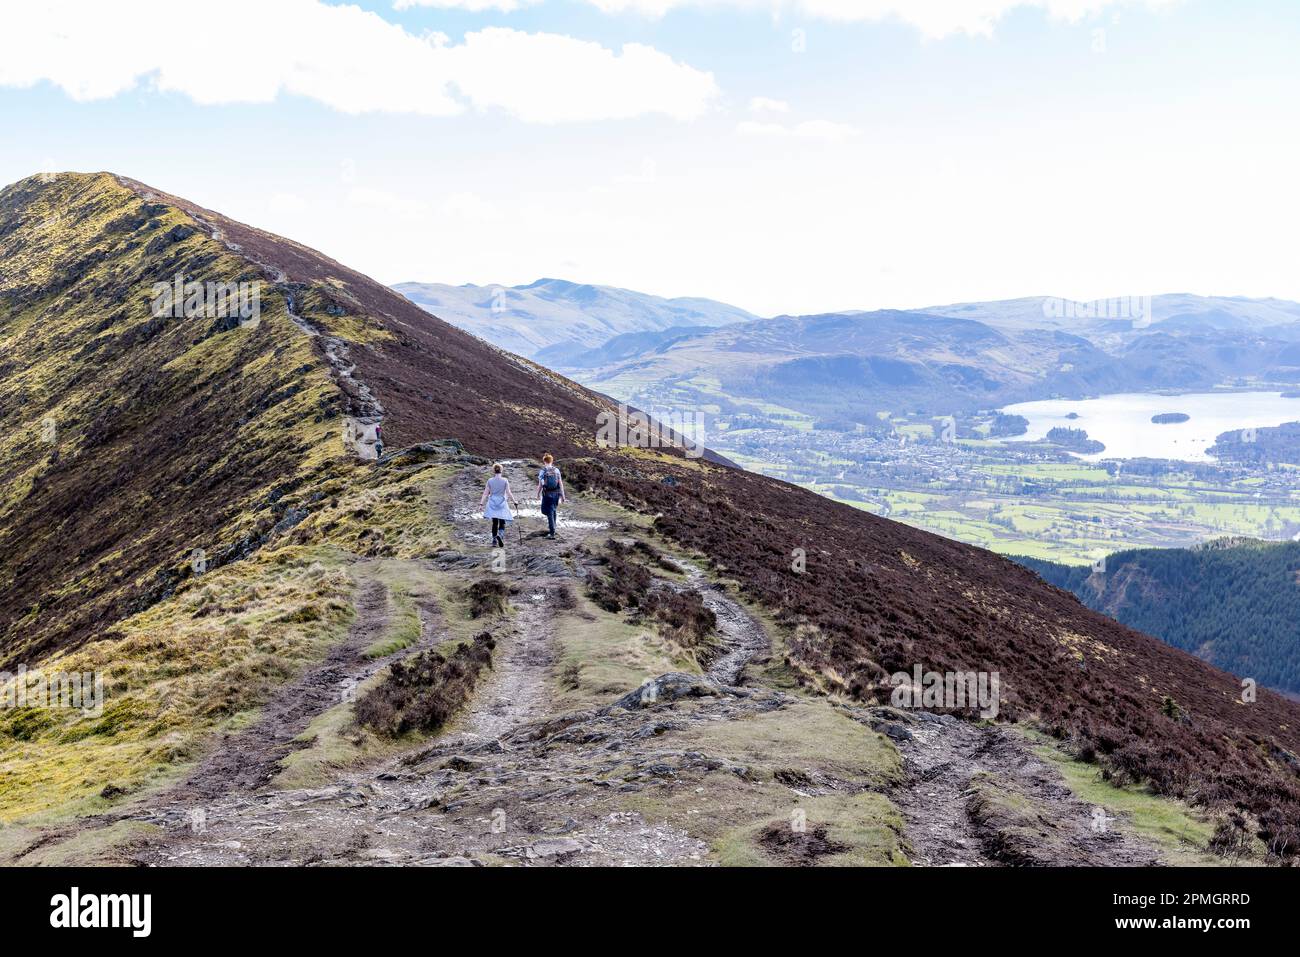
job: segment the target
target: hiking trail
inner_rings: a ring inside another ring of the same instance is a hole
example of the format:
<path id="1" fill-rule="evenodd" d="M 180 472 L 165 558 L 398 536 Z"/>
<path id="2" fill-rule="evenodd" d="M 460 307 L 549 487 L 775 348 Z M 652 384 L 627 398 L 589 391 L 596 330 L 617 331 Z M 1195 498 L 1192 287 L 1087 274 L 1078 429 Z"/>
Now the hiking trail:
<path id="1" fill-rule="evenodd" d="M 912 719 L 903 729 L 910 737 L 896 741 L 904 757 L 907 784 L 891 796 L 907 822 L 914 864 L 928 866 L 1048 865 L 1064 863 L 1093 866 L 1152 866 L 1162 863 L 1156 851 L 1118 826 L 1098 829 L 1097 809 L 1081 801 L 1060 781 L 1059 774 L 1038 757 L 1015 731 L 963 721 L 944 715 L 893 712 Z M 999 795 L 1010 793 L 1014 802 L 1023 795 L 1033 798 L 1033 816 L 1027 821 L 999 806 Z M 1021 829 L 1027 824 L 1037 833 L 1028 841 Z"/>
<path id="2" fill-rule="evenodd" d="M 590 551 L 575 547 L 586 537 L 630 533 L 575 496 L 561 510 L 558 541 L 548 540 L 532 499 L 536 479 L 517 461 L 505 467 L 523 512 L 507 533 L 507 548 L 492 549 L 478 502 L 486 472 L 480 467 L 463 468 L 450 482 L 446 510 L 456 547 L 407 566 L 466 585 L 496 575 L 508 586 L 507 613 L 483 621 L 496 640 L 492 665 L 459 715 L 433 739 L 367 765 L 332 768 L 327 784 L 303 788 L 281 788 L 274 780 L 283 757 L 312 743 L 301 738 L 311 721 L 339 704 L 340 687 L 361 682 L 392 662 L 448 639 L 443 609 L 427 596 L 420 601 L 421 635 L 417 645 L 374 660 L 364 654 L 384 633 L 390 617 L 388 590 L 365 560 L 352 567 L 358 583 L 356 618 L 345 639 L 320 662 L 277 690 L 252 725 L 224 739 L 184 782 L 133 807 L 82 822 L 86 828 L 130 820 L 156 828 L 121 850 L 125 862 L 149 865 L 404 864 L 454 867 L 504 861 L 530 865 L 691 865 L 708 863 L 711 845 L 646 808 L 687 799 L 722 815 L 735 810 L 710 805 L 704 777 L 720 773 L 740 782 L 755 780 L 749 760 L 708 744 L 721 726 L 836 709 L 893 739 L 903 756 L 906 780 L 887 794 L 902 812 L 914 863 L 968 865 L 1016 863 L 1015 850 L 997 846 L 997 823 L 975 803 L 979 773 L 1018 785 L 1058 817 L 1078 822 L 1053 846 L 1059 863 L 1143 863 L 1144 849 L 1115 832 L 1110 837 L 1088 833 L 1089 812 L 1012 733 L 931 715 L 836 703 L 751 683 L 745 669 L 768 653 L 771 644 L 763 627 L 695 562 L 673 555 L 683 574 L 655 586 L 696 590 L 716 618 L 719 649 L 702 674 L 665 673 L 587 710 L 565 710 L 556 704 L 557 594 L 597 572 Z M 817 795 L 855 794 L 879 788 L 869 780 L 832 775 L 804 762 L 778 774 L 793 802 Z M 819 832 L 786 842 L 791 863 L 812 863 L 832 845 Z"/>

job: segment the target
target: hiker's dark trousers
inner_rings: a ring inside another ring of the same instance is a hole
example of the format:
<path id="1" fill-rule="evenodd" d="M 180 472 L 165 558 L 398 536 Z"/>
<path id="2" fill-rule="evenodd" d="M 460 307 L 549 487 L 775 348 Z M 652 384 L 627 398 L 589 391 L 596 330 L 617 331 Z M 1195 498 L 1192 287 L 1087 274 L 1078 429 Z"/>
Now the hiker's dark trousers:
<path id="1" fill-rule="evenodd" d="M 503 534 L 507 524 L 506 519 L 494 518 L 491 520 L 492 524 L 492 536 L 494 539 Z"/>
<path id="2" fill-rule="evenodd" d="M 556 531 L 556 525 L 558 509 L 560 498 L 559 494 L 554 494 L 544 493 L 542 497 L 541 508 L 542 513 L 548 518 L 549 534 L 554 535 Z"/>

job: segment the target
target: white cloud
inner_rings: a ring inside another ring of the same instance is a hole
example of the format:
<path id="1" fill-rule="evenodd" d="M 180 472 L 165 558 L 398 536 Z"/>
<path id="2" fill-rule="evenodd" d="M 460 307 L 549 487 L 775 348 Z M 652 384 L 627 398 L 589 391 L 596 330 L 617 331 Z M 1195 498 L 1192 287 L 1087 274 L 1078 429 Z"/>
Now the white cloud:
<path id="1" fill-rule="evenodd" d="M 467 35 L 465 44 L 445 50 L 455 84 L 479 107 L 497 107 L 526 120 L 545 123 L 633 117 L 648 113 L 660 113 L 683 120 L 701 116 L 718 91 L 712 75 L 675 62 L 667 55 L 651 47 L 635 43 L 624 44 L 620 55 L 595 43 L 552 34 L 528 34 L 506 28 L 489 28 Z"/>
<path id="2" fill-rule="evenodd" d="M 851 125 L 822 120 L 809 120 L 790 125 L 752 121 L 746 121 L 739 124 L 736 130 L 743 135 L 818 140 L 826 142 L 843 142 L 859 136 L 861 131 Z"/>
<path id="3" fill-rule="evenodd" d="M 789 113 L 790 107 L 787 102 L 781 100 L 759 96 L 751 99 L 749 106 L 750 111 L 754 113 L 770 112 Z"/>
<path id="4" fill-rule="evenodd" d="M 415 36 L 375 14 L 352 6 L 330 6 L 315 0 L 211 0 L 177 3 L 167 0 L 134 0 L 128 5 L 86 0 L 43 0 L 40 4 L 0 4 L 0 35 L 11 41 L 0 61 L 0 86 L 27 87 L 46 80 L 80 101 L 107 99 L 147 83 L 159 91 L 180 93 L 201 104 L 270 103 L 283 94 L 304 96 L 346 113 L 386 112 L 446 116 L 472 109 L 502 110 L 526 121 L 546 123 L 624 118 L 655 113 L 686 120 L 703 114 L 718 91 L 712 76 L 642 44 L 626 44 L 619 52 L 569 36 L 491 28 L 469 33 L 459 45 L 440 34 Z M 140 24 L 166 24 L 157 31 L 141 31 Z M 223 32 L 221 24 L 251 27 Z"/>
<path id="5" fill-rule="evenodd" d="M 941 38 L 953 34 L 990 35 L 998 21 L 1014 8 L 1027 7 L 1045 10 L 1053 18 L 1074 22 L 1114 4 L 1129 2 L 1143 2 L 1153 6 L 1172 5 L 1180 0 L 586 0 L 606 13 L 630 12 L 652 17 L 660 17 L 676 9 L 689 7 L 749 9 L 774 13 L 785 12 L 810 18 L 841 22 L 871 22 L 895 20 L 912 25 L 928 38 Z"/>
<path id="6" fill-rule="evenodd" d="M 456 221 L 460 223 L 470 222 L 499 224 L 507 219 L 506 214 L 498 205 L 472 190 L 457 190 L 449 192 L 438 201 L 429 201 L 383 189 L 365 186 L 354 186 L 346 192 L 346 200 L 350 205 L 367 214 L 379 214 L 385 219 L 397 218 L 419 223 Z"/>
<path id="7" fill-rule="evenodd" d="M 398 10 L 406 10 L 418 7 L 432 7 L 442 9 L 457 9 L 473 12 L 497 11 L 508 13 L 539 4 L 543 0 L 395 0 L 393 7 Z"/>
<path id="8" fill-rule="evenodd" d="M 630 185 L 651 184 L 656 182 L 658 178 L 658 167 L 656 161 L 651 157 L 644 157 L 641 162 L 639 172 L 634 174 L 624 173 L 615 177 L 615 183 Z"/>

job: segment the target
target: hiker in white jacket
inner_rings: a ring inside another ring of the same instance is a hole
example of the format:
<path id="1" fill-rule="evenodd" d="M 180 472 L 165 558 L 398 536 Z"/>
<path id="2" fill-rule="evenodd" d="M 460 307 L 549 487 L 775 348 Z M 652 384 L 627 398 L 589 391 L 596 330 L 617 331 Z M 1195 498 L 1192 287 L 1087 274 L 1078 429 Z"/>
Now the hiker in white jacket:
<path id="1" fill-rule="evenodd" d="M 505 547 L 504 534 L 507 523 L 513 520 L 514 516 L 510 509 L 510 504 L 518 507 L 509 482 L 503 475 L 502 465 L 494 463 L 493 474 L 487 481 L 479 504 L 484 507 L 484 517 L 491 520 L 492 543 L 494 547 Z"/>

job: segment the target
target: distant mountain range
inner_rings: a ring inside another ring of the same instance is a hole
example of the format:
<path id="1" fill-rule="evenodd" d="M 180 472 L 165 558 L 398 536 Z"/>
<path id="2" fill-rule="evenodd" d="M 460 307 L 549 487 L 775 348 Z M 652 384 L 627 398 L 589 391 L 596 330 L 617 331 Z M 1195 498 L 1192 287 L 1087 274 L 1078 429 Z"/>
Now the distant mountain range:
<path id="1" fill-rule="evenodd" d="M 877 411 L 953 415 L 1039 398 L 1074 398 L 1125 391 L 1206 390 L 1225 385 L 1294 388 L 1300 384 L 1300 304 L 1281 300 L 1170 295 L 1082 304 L 1040 297 L 902 311 L 849 312 L 759 319 L 740 309 L 704 299 L 665 299 L 625 290 L 548 279 L 517 288 L 404 284 L 395 288 L 433 313 L 508 350 L 519 352 L 605 393 L 648 406 L 718 406 L 720 413 L 770 405 L 822 419 L 872 420 Z"/>
<path id="2" fill-rule="evenodd" d="M 712 327 L 758 319 L 744 309 L 701 298 L 665 298 L 618 288 L 544 278 L 525 286 L 483 286 L 409 282 L 397 284 L 394 289 L 429 312 L 508 351 L 558 367 L 571 357 L 625 333 L 656 332 L 677 326 Z"/>
<path id="3" fill-rule="evenodd" d="M 979 322 L 907 312 L 890 311 L 780 318 L 690 333 L 674 329 L 647 351 L 590 369 L 582 379 L 613 395 L 628 391 L 631 382 L 672 382 L 682 391 L 715 379 L 730 400 L 773 404 L 815 416 L 857 415 L 902 408 L 948 413 L 968 408 L 982 408 L 1037 395 L 1115 389 L 1126 384 L 1110 357 L 1083 338 L 1050 331 L 1007 332 Z M 575 358 L 575 365 L 602 356 L 603 350 Z"/>
<path id="4" fill-rule="evenodd" d="M 1300 695 L 1300 542 L 1272 543 L 1250 540 L 1222 540 L 1187 549 L 1150 549 L 1116 552 L 1094 567 L 1062 565 L 1029 558 L 1016 559 L 1048 581 L 1077 595 L 1085 604 L 1129 626 L 1152 634 L 1221 668 L 1255 680 L 1260 684 Z"/>
<path id="5" fill-rule="evenodd" d="M 609 394 L 643 402 L 667 385 L 675 392 L 670 404 L 714 402 L 717 389 L 733 404 L 775 405 L 814 417 L 870 420 L 875 412 L 900 411 L 952 416 L 1033 399 L 1070 398 L 1129 391 L 1207 390 L 1227 384 L 1294 388 L 1300 381 L 1300 323 L 1268 327 L 1263 331 L 1168 332 L 1163 324 L 1102 340 L 1057 329 L 1023 328 L 917 312 L 884 311 L 780 318 L 707 329 L 672 329 L 637 339 L 619 337 L 604 346 L 557 361 L 558 368 Z"/>

